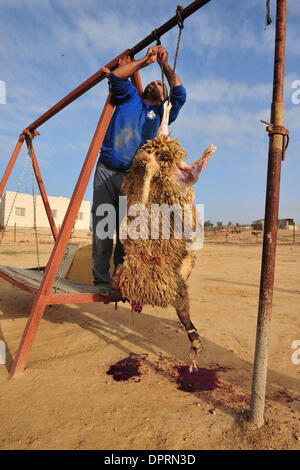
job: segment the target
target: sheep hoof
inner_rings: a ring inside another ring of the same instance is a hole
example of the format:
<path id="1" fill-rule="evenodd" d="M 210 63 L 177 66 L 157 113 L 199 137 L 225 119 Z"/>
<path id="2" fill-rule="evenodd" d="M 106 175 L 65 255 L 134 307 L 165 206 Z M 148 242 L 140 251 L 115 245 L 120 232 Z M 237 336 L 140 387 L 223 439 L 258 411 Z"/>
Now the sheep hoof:
<path id="1" fill-rule="evenodd" d="M 193 355 L 197 356 L 203 351 L 203 347 L 201 342 L 200 337 L 196 337 L 191 343 L 191 355 Z"/>

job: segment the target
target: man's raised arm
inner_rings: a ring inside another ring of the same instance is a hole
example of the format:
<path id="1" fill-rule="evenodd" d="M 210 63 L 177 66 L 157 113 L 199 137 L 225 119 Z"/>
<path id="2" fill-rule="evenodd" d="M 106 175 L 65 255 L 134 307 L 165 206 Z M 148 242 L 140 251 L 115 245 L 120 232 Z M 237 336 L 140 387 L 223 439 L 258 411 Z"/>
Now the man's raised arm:
<path id="1" fill-rule="evenodd" d="M 168 61 L 168 54 L 166 50 L 161 46 L 157 46 L 159 47 L 157 56 L 158 58 L 158 62 L 163 68 L 164 73 L 168 81 L 170 88 L 171 86 L 175 87 L 181 85 L 182 83 L 178 76 L 177 76 L 175 72 L 174 74 L 172 68 L 169 66 Z"/>
<path id="2" fill-rule="evenodd" d="M 159 46 L 151 46 L 147 51 L 146 55 L 142 58 L 137 60 L 133 60 L 129 62 L 123 63 L 116 69 L 113 72 L 114 75 L 118 77 L 123 79 L 127 79 L 136 72 L 145 67 L 156 61 L 158 52 Z"/>

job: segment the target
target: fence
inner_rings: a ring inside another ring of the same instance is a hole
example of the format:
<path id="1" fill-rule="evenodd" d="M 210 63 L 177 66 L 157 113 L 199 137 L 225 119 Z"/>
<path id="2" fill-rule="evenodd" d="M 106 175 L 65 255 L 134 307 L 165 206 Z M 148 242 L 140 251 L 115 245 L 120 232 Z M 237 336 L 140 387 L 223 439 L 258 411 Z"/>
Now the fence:
<path id="1" fill-rule="evenodd" d="M 237 244 L 263 244 L 263 230 L 243 229 L 242 227 L 235 229 L 231 227 L 227 227 L 220 230 L 214 227 L 205 228 L 204 243 L 214 243 Z M 289 226 L 291 227 L 277 230 L 277 244 L 300 244 L 300 226 Z"/>
<path id="2" fill-rule="evenodd" d="M 215 227 L 205 228 L 204 239 L 204 243 L 245 244 L 263 244 L 263 231 L 261 230 L 245 229 L 241 227 L 234 229 L 231 227 L 227 227 L 220 230 Z M 7 243 L 30 242 L 34 240 L 35 234 L 33 228 L 24 228 L 14 226 L 16 227 L 5 229 L 4 235 L 0 228 L 0 242 L 2 238 L 2 243 Z M 282 245 L 287 244 L 300 244 L 300 226 L 290 226 L 290 228 L 278 229 L 277 234 L 277 243 Z M 92 234 L 91 230 L 75 230 L 72 239 L 76 239 L 92 243 Z M 40 243 L 52 243 L 53 239 L 52 232 L 48 229 L 38 229 L 38 238 Z"/>
<path id="3" fill-rule="evenodd" d="M 2 240 L 2 244 L 11 243 L 20 243 L 24 242 L 29 243 L 35 241 L 35 233 L 33 228 L 16 227 L 16 224 L 13 228 L 11 227 L 7 228 L 3 234 L 3 229 L 0 229 L 0 243 Z M 38 228 L 38 237 L 39 243 L 54 243 L 54 239 L 50 229 L 46 229 Z M 75 230 L 71 238 L 81 241 L 91 241 L 92 234 L 91 230 L 81 229 L 79 230 Z"/>

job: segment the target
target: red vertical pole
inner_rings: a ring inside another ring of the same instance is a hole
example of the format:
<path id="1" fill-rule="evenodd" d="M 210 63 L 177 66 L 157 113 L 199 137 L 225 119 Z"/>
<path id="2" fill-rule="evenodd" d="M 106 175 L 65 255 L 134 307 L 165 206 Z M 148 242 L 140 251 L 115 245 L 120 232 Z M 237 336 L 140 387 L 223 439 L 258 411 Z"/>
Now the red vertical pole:
<path id="1" fill-rule="evenodd" d="M 284 108 L 283 98 L 286 30 L 286 16 L 287 4 L 286 0 L 277 0 L 276 25 L 275 54 L 274 66 L 273 99 L 271 110 L 271 125 L 269 129 L 269 150 L 264 229 L 264 234 L 258 315 L 255 356 L 250 411 L 250 422 L 257 426 L 261 426 L 264 422 L 264 414 L 268 359 L 269 332 L 271 319 L 275 264 L 278 222 L 281 164 L 283 152 L 283 135 L 286 130 L 283 126 Z"/>
<path id="2" fill-rule="evenodd" d="M 17 353 L 11 372 L 11 376 L 15 376 L 21 373 L 24 369 L 41 319 L 50 293 L 64 252 L 79 209 L 82 201 L 102 144 L 106 132 L 114 109 L 114 104 L 110 94 L 109 95 L 96 129 L 90 146 L 79 177 L 62 224 L 62 226 L 45 271 L 39 290 L 37 294 L 20 344 Z"/>
<path id="3" fill-rule="evenodd" d="M 12 155 L 2 179 L 0 185 L 0 198 L 2 195 L 8 179 L 12 170 L 24 141 L 25 137 L 22 133 L 19 137 L 18 141 Z"/>
<path id="4" fill-rule="evenodd" d="M 40 192 L 43 202 L 44 206 L 49 222 L 54 239 L 56 241 L 58 234 L 57 230 L 52 213 L 48 199 L 40 171 L 31 138 L 26 134 L 26 142 L 28 149 L 30 156 L 31 154 L 33 168 L 35 173 Z"/>
<path id="5" fill-rule="evenodd" d="M 141 78 L 139 72 L 140 71 L 137 71 L 131 76 L 131 80 L 132 84 L 136 87 L 140 96 L 144 95 L 143 94 L 143 88 Z"/>

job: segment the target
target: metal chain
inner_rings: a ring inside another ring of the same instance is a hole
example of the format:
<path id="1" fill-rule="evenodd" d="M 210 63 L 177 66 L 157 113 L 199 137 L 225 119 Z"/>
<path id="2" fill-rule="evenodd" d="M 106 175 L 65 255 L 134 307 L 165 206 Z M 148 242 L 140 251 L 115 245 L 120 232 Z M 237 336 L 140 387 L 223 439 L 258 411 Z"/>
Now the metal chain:
<path id="1" fill-rule="evenodd" d="M 29 148 L 29 153 L 31 158 L 31 162 L 32 184 L 33 207 L 34 225 L 34 229 L 36 246 L 37 262 L 38 266 L 38 270 L 40 270 L 39 248 L 38 241 L 38 232 L 37 225 L 36 206 L 36 198 L 34 186 L 35 178 L 33 163 L 32 159 L 32 155 L 30 147 Z"/>
<path id="2" fill-rule="evenodd" d="M 21 185 L 28 165 L 30 154 L 29 156 L 29 151 L 26 156 L 24 166 L 20 177 L 19 180 L 15 194 L 10 210 L 2 232 L 1 234 L 0 243 L 1 244 L 11 216 L 16 200 L 17 197 L 20 191 Z"/>
<path id="3" fill-rule="evenodd" d="M 56 278 L 54 288 L 54 292 L 56 293 L 60 282 L 67 257 L 69 253 L 70 246 L 73 235 L 75 231 L 75 226 L 78 219 L 78 213 L 77 215 L 73 225 L 72 230 L 70 235 L 69 240 L 64 253 Z"/>

